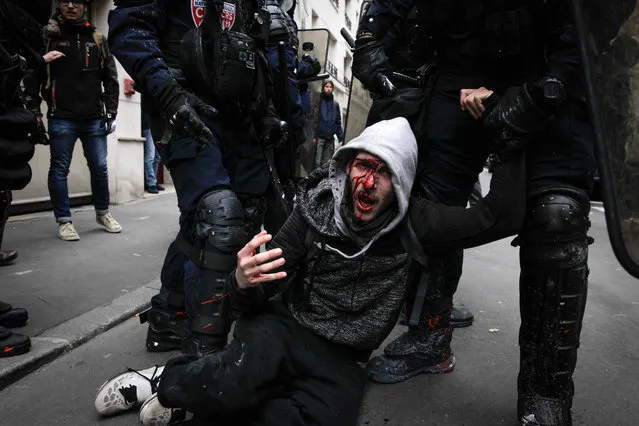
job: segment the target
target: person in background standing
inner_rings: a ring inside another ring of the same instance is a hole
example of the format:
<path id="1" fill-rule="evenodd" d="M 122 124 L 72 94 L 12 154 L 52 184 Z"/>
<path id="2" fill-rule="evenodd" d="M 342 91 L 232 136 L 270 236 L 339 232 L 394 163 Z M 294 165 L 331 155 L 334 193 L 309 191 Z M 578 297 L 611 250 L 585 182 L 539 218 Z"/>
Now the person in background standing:
<path id="1" fill-rule="evenodd" d="M 48 119 L 51 159 L 48 180 L 49 191 L 58 227 L 57 237 L 65 241 L 76 241 L 81 238 L 73 225 L 70 209 L 67 180 L 74 147 L 77 139 L 81 140 L 91 175 L 91 187 L 97 223 L 110 233 L 120 233 L 122 228 L 109 212 L 109 193 L 107 163 L 107 135 L 114 131 L 118 104 L 119 87 L 114 57 L 110 54 L 105 38 L 87 19 L 88 1 L 84 0 L 58 1 L 58 6 L 44 31 L 47 52 L 58 50 L 63 56 L 24 78 L 27 107 L 40 117 L 41 91 L 48 106 Z"/>
<path id="2" fill-rule="evenodd" d="M 324 80 L 323 85 L 319 116 L 313 141 L 317 148 L 315 162 L 315 167 L 320 167 L 328 162 L 331 158 L 335 150 L 334 143 L 334 135 L 337 135 L 339 148 L 343 145 L 344 139 L 344 133 L 341 122 L 341 112 L 340 105 L 334 99 L 333 93 L 334 85 L 331 80 Z"/>

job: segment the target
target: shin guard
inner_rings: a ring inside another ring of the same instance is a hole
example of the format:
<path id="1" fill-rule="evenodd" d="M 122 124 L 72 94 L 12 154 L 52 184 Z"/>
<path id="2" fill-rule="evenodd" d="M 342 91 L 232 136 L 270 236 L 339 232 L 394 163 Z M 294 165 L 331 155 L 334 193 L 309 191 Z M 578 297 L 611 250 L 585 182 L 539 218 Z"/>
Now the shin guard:
<path id="1" fill-rule="evenodd" d="M 520 237 L 520 261 L 521 265 L 520 288 L 521 325 L 519 338 L 520 348 L 520 370 L 518 380 L 518 413 L 521 425 L 571 425 L 571 410 L 574 388 L 572 377 L 576 364 L 579 340 L 586 300 L 588 269 L 587 263 L 589 239 L 586 234 L 589 227 L 589 199 L 583 191 L 570 187 L 548 189 L 536 194 Z"/>

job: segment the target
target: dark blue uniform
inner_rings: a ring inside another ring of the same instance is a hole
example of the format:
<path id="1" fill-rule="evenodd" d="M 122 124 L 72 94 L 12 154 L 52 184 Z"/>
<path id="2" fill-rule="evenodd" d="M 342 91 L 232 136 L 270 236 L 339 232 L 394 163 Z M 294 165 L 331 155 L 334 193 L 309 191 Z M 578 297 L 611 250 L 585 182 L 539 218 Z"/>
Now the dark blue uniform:
<path id="1" fill-rule="evenodd" d="M 527 153 L 527 167 L 529 198 L 527 220 L 516 242 L 520 245 L 521 276 L 520 281 L 522 325 L 520 335 L 521 357 L 518 409 L 521 425 L 570 425 L 573 390 L 572 373 L 575 367 L 587 287 L 587 237 L 589 204 L 587 194 L 594 174 L 593 135 L 586 109 L 578 48 L 570 19 L 569 1 L 513 0 L 373 0 L 358 29 L 358 42 L 378 39 L 386 52 L 393 52 L 395 39 L 386 35 L 409 16 L 412 8 L 417 7 L 419 24 L 436 68 L 428 86 L 427 119 L 413 124 L 414 130 L 425 137 L 419 140 L 420 174 L 415 188 L 431 198 L 450 205 L 465 205 L 477 176 L 482 169 L 492 135 L 482 124 L 460 108 L 460 89 L 484 86 L 502 95 L 507 88 L 552 79 L 561 83 L 567 94 L 566 100 L 542 129 L 535 134 Z M 429 282 L 419 325 L 386 348 L 385 355 L 369 363 L 369 376 L 378 381 L 401 381 L 451 358 L 450 343 L 453 334 L 448 321 L 449 308 L 461 274 L 461 252 L 444 257 L 430 256 L 431 270 L 416 273 L 416 287 L 420 280 Z"/>
<path id="2" fill-rule="evenodd" d="M 213 134 L 212 143 L 204 146 L 183 129 L 175 128 L 168 144 L 157 144 L 162 161 L 169 169 L 176 189 L 180 211 L 180 235 L 169 247 L 161 275 L 162 287 L 161 293 L 153 298 L 147 347 L 151 350 L 166 350 L 176 348 L 185 335 L 196 337 L 203 353 L 225 344 L 229 323 L 225 316 L 223 300 L 226 294 L 222 279 L 234 268 L 236 253 L 254 232 L 259 232 L 265 203 L 263 197 L 269 183 L 269 173 L 251 117 L 227 111 L 224 104 L 216 104 L 212 97 L 198 91 L 197 95 L 221 111 L 217 118 L 200 117 Z M 206 0 L 174 0 L 132 1 L 115 1 L 117 8 L 109 13 L 109 41 L 111 50 L 134 80 L 139 90 L 152 96 L 170 79 L 175 78 L 188 92 L 195 83 L 184 79 L 180 69 L 181 41 L 188 31 L 201 25 L 206 13 Z M 224 9 L 218 11 L 225 29 L 246 33 L 247 21 L 253 14 L 247 2 L 224 2 Z M 166 120 L 160 113 L 162 106 L 156 101 L 143 106 L 152 116 L 150 126 L 154 140 L 160 141 L 165 134 Z M 185 296 L 188 320 L 184 318 Z M 202 345 L 202 340 L 208 337 L 209 343 Z"/>

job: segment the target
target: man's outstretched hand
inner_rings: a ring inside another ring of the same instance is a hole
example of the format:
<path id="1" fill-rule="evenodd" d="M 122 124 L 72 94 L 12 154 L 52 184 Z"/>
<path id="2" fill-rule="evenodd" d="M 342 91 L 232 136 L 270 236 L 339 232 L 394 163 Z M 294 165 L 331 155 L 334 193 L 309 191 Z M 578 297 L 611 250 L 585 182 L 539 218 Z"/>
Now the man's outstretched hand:
<path id="1" fill-rule="evenodd" d="M 285 260 L 282 256 L 282 251 L 280 248 L 272 249 L 258 254 L 259 247 L 272 240 L 272 236 L 265 231 L 263 231 L 256 235 L 238 252 L 237 259 L 237 266 L 235 272 L 235 277 L 237 281 L 239 289 L 247 289 L 256 287 L 262 283 L 286 278 L 286 272 L 282 272 L 268 273 L 279 268 L 285 264 Z"/>

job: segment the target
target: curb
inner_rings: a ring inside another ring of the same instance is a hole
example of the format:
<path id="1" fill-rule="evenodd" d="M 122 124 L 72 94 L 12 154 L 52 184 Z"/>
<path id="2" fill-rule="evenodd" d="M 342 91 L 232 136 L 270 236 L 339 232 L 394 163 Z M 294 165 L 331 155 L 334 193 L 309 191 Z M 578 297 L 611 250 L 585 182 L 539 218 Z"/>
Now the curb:
<path id="1" fill-rule="evenodd" d="M 69 320 L 44 332 L 36 337 L 31 338 L 32 344 L 31 350 L 23 355 L 0 359 L 0 390 L 71 350 L 75 348 L 132 317 L 149 306 L 151 297 L 158 293 L 160 286 L 160 280 L 156 279 L 137 289 L 115 299 L 108 305 L 101 306 Z"/>

